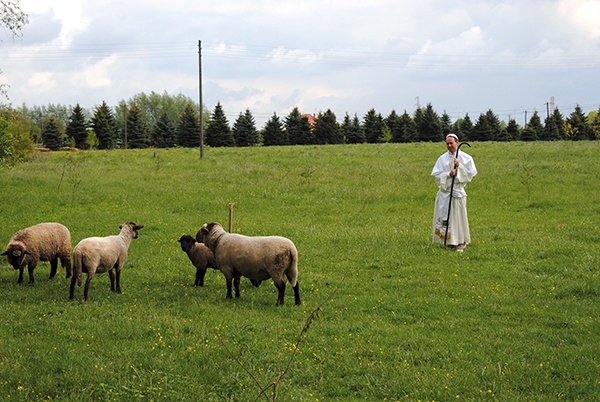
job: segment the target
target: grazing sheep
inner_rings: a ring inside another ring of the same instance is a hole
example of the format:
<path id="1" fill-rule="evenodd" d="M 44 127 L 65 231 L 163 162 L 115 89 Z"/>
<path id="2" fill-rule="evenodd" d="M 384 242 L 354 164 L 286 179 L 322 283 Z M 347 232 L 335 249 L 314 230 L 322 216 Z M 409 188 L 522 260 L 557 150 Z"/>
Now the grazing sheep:
<path id="1" fill-rule="evenodd" d="M 261 281 L 271 278 L 278 291 L 277 305 L 283 305 L 287 277 L 294 291 L 296 306 L 301 304 L 298 279 L 298 255 L 296 247 L 291 240 L 280 236 L 250 237 L 238 234 L 226 233 L 219 223 L 215 222 L 201 226 L 200 233 L 202 240 L 213 252 L 217 266 L 225 276 L 227 284 L 227 299 L 232 298 L 232 281 L 235 287 L 235 298 L 239 297 L 239 284 L 241 275 L 250 278 L 257 287 Z"/>
<path id="2" fill-rule="evenodd" d="M 198 241 L 190 235 L 182 235 L 178 241 L 181 243 L 181 249 L 185 252 L 192 263 L 196 268 L 196 276 L 194 284 L 195 287 L 204 287 L 204 278 L 208 267 L 215 269 L 217 269 L 212 251 L 204 244 Z"/>
<path id="3" fill-rule="evenodd" d="M 132 222 L 128 222 L 120 226 L 120 234 L 104 237 L 91 237 L 81 240 L 76 246 L 73 251 L 73 275 L 70 287 L 70 299 L 74 300 L 74 289 L 76 283 L 81 286 L 83 272 L 87 273 L 87 277 L 84 290 L 84 299 L 88 301 L 88 295 L 90 283 L 96 273 L 103 273 L 108 271 L 111 284 L 111 291 L 121 294 L 120 283 L 120 278 L 121 270 L 127 258 L 127 253 L 131 240 L 138 238 L 138 231 L 144 227 L 143 225 L 138 225 Z"/>
<path id="4" fill-rule="evenodd" d="M 9 263 L 13 266 L 15 270 L 19 268 L 19 274 L 18 283 L 23 283 L 23 269 L 27 264 L 29 277 L 29 283 L 34 285 L 34 270 L 40 261 L 50 261 L 51 266 L 51 270 L 49 279 L 53 279 L 57 272 L 58 260 L 59 258 L 62 266 L 66 271 L 66 278 L 71 277 L 71 237 L 68 228 L 61 224 L 57 223 L 42 223 L 17 231 L 11 238 L 6 250 L 0 255 L 6 255 Z"/>

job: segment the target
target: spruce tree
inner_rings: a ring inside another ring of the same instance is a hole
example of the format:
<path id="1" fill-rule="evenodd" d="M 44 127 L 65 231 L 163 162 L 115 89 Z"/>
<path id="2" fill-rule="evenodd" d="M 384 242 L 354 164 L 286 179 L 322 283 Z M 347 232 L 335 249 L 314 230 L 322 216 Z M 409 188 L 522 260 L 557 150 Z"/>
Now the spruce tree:
<path id="1" fill-rule="evenodd" d="M 91 125 L 98 141 L 98 149 L 111 149 L 115 147 L 117 135 L 116 134 L 116 123 L 113 115 L 110 109 L 104 100 L 101 105 L 102 106 L 97 107 L 91 122 Z"/>
<path id="2" fill-rule="evenodd" d="M 236 146 L 243 147 L 258 145 L 260 141 L 260 137 L 256 127 L 254 117 L 248 108 L 243 115 L 241 112 L 234 123 L 232 131 Z"/>
<path id="3" fill-rule="evenodd" d="M 228 122 L 220 102 L 218 102 L 211 116 L 211 118 L 206 129 L 206 144 L 212 147 L 231 147 L 235 145 L 235 142 Z"/>
<path id="4" fill-rule="evenodd" d="M 72 139 L 73 144 L 76 148 L 83 149 L 87 149 L 90 147 L 87 143 L 88 132 L 87 131 L 87 124 L 83 110 L 78 102 L 73 109 L 70 117 L 69 122 L 66 128 L 66 132 L 67 138 Z"/>
<path id="5" fill-rule="evenodd" d="M 319 113 L 317 121 L 314 128 L 314 138 L 315 144 L 339 144 L 343 143 L 343 136 L 341 132 L 334 113 L 329 109 L 324 113 Z"/>
<path id="6" fill-rule="evenodd" d="M 556 125 L 561 139 L 566 139 L 565 126 L 565 122 L 563 117 L 562 114 L 558 108 L 555 108 L 551 116 L 553 118 Z"/>
<path id="7" fill-rule="evenodd" d="M 497 115 L 493 113 L 494 112 L 490 109 L 486 112 L 485 116 L 491 129 L 491 136 L 490 141 L 496 140 L 500 135 L 501 127 L 500 121 Z"/>
<path id="8" fill-rule="evenodd" d="M 392 110 L 390 114 L 385 118 L 384 123 L 388 127 L 391 137 L 390 141 L 395 143 L 402 142 L 402 138 L 403 134 L 401 120 L 400 116 L 396 112 L 395 110 Z"/>
<path id="9" fill-rule="evenodd" d="M 560 140 L 561 138 L 556 122 L 552 115 L 546 118 L 543 130 L 542 129 L 542 134 L 540 137 L 541 140 L 550 141 Z"/>
<path id="10" fill-rule="evenodd" d="M 543 134 L 543 131 L 544 127 L 541 121 L 541 119 L 538 112 L 536 111 L 535 110 L 527 125 L 525 126 L 534 130 L 535 132 L 535 136 L 536 140 L 540 138 Z"/>
<path id="11" fill-rule="evenodd" d="M 169 148 L 178 145 L 178 141 L 177 134 L 174 124 L 165 109 L 163 109 L 156 122 L 152 131 L 152 142 L 155 147 L 162 148 Z"/>
<path id="12" fill-rule="evenodd" d="M 61 148 L 64 144 L 62 132 L 61 133 L 62 123 L 52 115 L 45 120 L 42 135 L 43 146 L 52 150 L 57 150 Z"/>
<path id="13" fill-rule="evenodd" d="M 272 117 L 265 123 L 263 134 L 263 146 L 276 146 L 287 145 L 289 144 L 286 133 L 284 129 L 283 125 L 278 116 L 274 113 Z"/>
<path id="14" fill-rule="evenodd" d="M 149 147 L 151 142 L 150 135 L 150 131 L 144 114 L 141 108 L 136 103 L 132 103 L 127 114 L 127 135 L 126 144 L 127 148 L 145 148 Z"/>
<path id="15" fill-rule="evenodd" d="M 423 111 L 418 120 L 415 118 L 417 125 L 417 130 L 420 141 L 433 142 L 441 141 L 444 139 L 442 129 L 442 124 L 439 115 L 435 111 L 430 103 L 429 103 Z"/>
<path id="16" fill-rule="evenodd" d="M 587 118 L 578 104 L 574 110 L 566 121 L 566 123 L 570 126 L 571 130 L 571 134 L 570 139 L 575 140 L 584 140 L 592 138 L 592 134 L 591 130 L 587 126 Z"/>
<path id="17" fill-rule="evenodd" d="M 356 113 L 351 120 L 347 113 L 346 113 L 341 129 L 343 135 L 345 139 L 345 143 L 350 144 L 360 144 L 366 141 L 364 133 L 359 119 Z"/>
<path id="18" fill-rule="evenodd" d="M 191 148 L 200 146 L 201 140 L 200 136 L 201 136 L 200 128 L 199 113 L 193 104 L 189 102 L 184 109 L 180 118 L 177 130 L 178 141 L 180 146 Z M 211 145 L 207 140 L 207 144 Z M 217 146 L 216 144 L 211 146 Z"/>
<path id="19" fill-rule="evenodd" d="M 492 141 L 495 136 L 492 128 L 486 115 L 481 113 L 471 132 L 470 139 L 474 141 Z"/>
<path id="20" fill-rule="evenodd" d="M 382 115 L 376 112 L 372 107 L 364 117 L 363 126 L 367 143 L 381 143 L 383 140 L 384 134 L 383 130 L 384 126 Z"/>
<path id="21" fill-rule="evenodd" d="M 472 131 L 474 125 L 468 113 L 466 113 L 464 118 L 461 120 L 460 125 L 460 131 L 462 135 L 461 137 L 461 141 L 466 141 L 470 140 Z"/>
<path id="22" fill-rule="evenodd" d="M 529 125 L 528 125 L 522 130 L 521 135 L 521 141 L 534 141 L 538 140 L 537 132 L 534 128 Z"/>
<path id="23" fill-rule="evenodd" d="M 509 141 L 513 141 L 520 140 L 521 135 L 520 134 L 520 130 L 518 124 L 515 119 L 511 118 L 508 123 L 506 130 L 508 135 Z"/>
<path id="24" fill-rule="evenodd" d="M 302 116 L 297 107 L 294 107 L 285 119 L 284 125 L 289 141 L 291 145 L 309 145 L 314 143 L 312 130 L 307 118 Z"/>
<path id="25" fill-rule="evenodd" d="M 407 143 L 412 142 L 416 142 L 419 140 L 416 123 L 413 118 L 409 115 L 406 109 L 402 115 L 401 114 L 400 121 L 401 131 L 402 133 L 401 142 Z"/>
<path id="26" fill-rule="evenodd" d="M 449 134 L 452 132 L 452 125 L 450 116 L 448 115 L 446 111 L 445 110 L 441 117 L 442 134 L 444 138 Z"/>
<path id="27" fill-rule="evenodd" d="M 595 114 L 592 119 L 592 121 L 590 124 L 590 129 L 594 140 L 600 140 L 600 107 L 599 109 Z"/>

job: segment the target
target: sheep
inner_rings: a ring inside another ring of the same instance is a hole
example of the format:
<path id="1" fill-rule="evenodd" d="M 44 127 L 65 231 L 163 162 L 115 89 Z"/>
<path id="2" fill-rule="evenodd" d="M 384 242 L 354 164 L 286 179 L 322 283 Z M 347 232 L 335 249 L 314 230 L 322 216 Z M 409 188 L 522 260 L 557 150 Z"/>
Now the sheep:
<path id="1" fill-rule="evenodd" d="M 287 277 L 294 291 L 295 305 L 301 305 L 298 277 L 298 252 L 292 241 L 284 237 L 276 236 L 251 237 L 238 234 L 227 233 L 218 222 L 206 223 L 201 227 L 199 235 L 203 241 L 213 253 L 217 266 L 224 275 L 227 283 L 227 299 L 232 299 L 232 282 L 235 287 L 235 298 L 240 296 L 239 287 L 240 277 L 245 276 L 256 282 L 255 286 L 264 280 L 271 278 L 278 291 L 277 305 L 283 305 Z"/>
<path id="2" fill-rule="evenodd" d="M 53 279 L 57 272 L 58 260 L 60 259 L 62 267 L 66 269 L 66 278 L 70 277 L 72 272 L 71 267 L 71 238 L 70 233 L 67 227 L 59 223 L 49 222 L 51 223 L 42 223 L 19 230 L 12 236 L 5 252 L 0 255 L 6 255 L 9 263 L 13 266 L 15 270 L 19 269 L 18 283 L 22 283 L 24 268 L 27 264 L 29 277 L 29 283 L 34 285 L 34 270 L 40 261 L 50 261 L 51 267 L 49 280 Z"/>
<path id="3" fill-rule="evenodd" d="M 111 291 L 121 294 L 120 281 L 121 270 L 127 258 L 127 253 L 131 240 L 138 238 L 138 231 L 144 227 L 143 225 L 138 225 L 132 222 L 128 222 L 118 227 L 120 231 L 119 235 L 115 235 L 103 237 L 91 237 L 83 239 L 76 245 L 73 251 L 73 275 L 70 287 L 70 299 L 74 300 L 74 289 L 76 283 L 81 286 L 83 272 L 87 273 L 87 277 L 84 290 L 84 300 L 88 300 L 88 296 L 90 283 L 96 273 L 103 273 L 108 271 L 111 284 Z"/>
<path id="4" fill-rule="evenodd" d="M 181 249 L 185 252 L 192 263 L 196 268 L 196 275 L 194 285 L 194 287 L 204 287 L 204 279 L 207 269 L 207 268 L 217 269 L 212 251 L 204 244 L 198 241 L 190 235 L 182 235 L 178 241 L 181 243 Z"/>

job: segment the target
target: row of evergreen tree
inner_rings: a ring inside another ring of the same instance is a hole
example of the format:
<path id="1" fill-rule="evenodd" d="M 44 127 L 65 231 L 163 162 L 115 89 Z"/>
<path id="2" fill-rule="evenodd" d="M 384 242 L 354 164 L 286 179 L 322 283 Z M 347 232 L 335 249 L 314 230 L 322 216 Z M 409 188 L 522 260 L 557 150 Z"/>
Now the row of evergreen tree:
<path id="1" fill-rule="evenodd" d="M 600 113 L 594 111 L 587 117 L 578 105 L 566 119 L 557 108 L 549 113 L 543 124 L 538 112 L 534 112 L 525 127 L 520 127 L 514 119 L 504 122 L 491 110 L 481 114 L 474 123 L 468 114 L 453 123 L 447 113 L 439 115 L 430 104 L 416 110 L 412 116 L 405 111 L 400 115 L 394 110 L 385 118 L 372 108 L 361 120 L 356 114 L 352 117 L 346 114 L 340 124 L 332 110 L 321 112 L 316 116 L 305 115 L 296 107 L 282 120 L 274 113 L 261 130 L 257 129 L 254 117 L 249 109 L 239 115 L 231 127 L 221 104 L 217 103 L 211 114 L 204 110 L 204 143 L 211 147 L 297 145 L 324 144 L 441 141 L 447 133 L 454 132 L 463 140 L 477 141 L 594 140 L 600 139 Z M 200 120 L 197 105 L 190 99 L 152 93 L 149 97 L 143 94 L 113 109 L 104 102 L 94 109 L 92 116 L 77 104 L 66 117 L 62 112 L 62 119 L 52 114 L 41 119 L 40 109 L 23 107 L 20 112 L 35 120 L 40 127 L 41 141 L 46 148 L 57 149 L 67 145 L 83 149 L 93 148 L 106 149 L 121 147 L 135 148 L 156 147 L 199 147 L 201 139 Z"/>

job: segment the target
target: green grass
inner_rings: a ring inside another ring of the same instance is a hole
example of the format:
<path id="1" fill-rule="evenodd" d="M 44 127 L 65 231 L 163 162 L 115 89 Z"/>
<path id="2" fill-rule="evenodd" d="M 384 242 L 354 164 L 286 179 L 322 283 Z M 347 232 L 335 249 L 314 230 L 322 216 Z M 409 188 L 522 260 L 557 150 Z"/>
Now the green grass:
<path id="1" fill-rule="evenodd" d="M 84 237 L 117 234 L 119 224 L 132 220 L 145 226 L 131 245 L 122 276 L 122 295 L 110 293 L 108 275 L 97 275 L 92 282 L 89 302 L 82 302 L 83 287 L 76 288 L 76 302 L 68 301 L 69 283 L 62 271 L 50 282 L 48 262 L 37 266 L 35 286 L 17 284 L 17 272 L 0 259 L 0 400 L 228 401 L 273 400 L 273 387 L 260 394 L 293 360 L 278 385 L 277 401 L 408 400 L 595 401 L 600 393 L 599 273 L 600 259 L 600 144 L 596 142 L 474 143 L 468 151 L 475 159 L 480 173 L 468 187 L 472 244 L 460 255 L 431 244 L 431 222 L 436 188 L 430 172 L 436 157 L 444 151 L 443 144 L 390 144 L 380 145 L 207 149 L 202 160 L 198 150 L 180 149 L 41 153 L 31 162 L 1 172 L 0 185 L 2 248 L 16 230 L 43 221 L 59 221 L 70 228 L 74 245 Z M 295 307 L 289 285 L 284 307 L 275 307 L 277 291 L 270 281 L 255 289 L 243 279 L 241 299 L 225 300 L 225 280 L 218 271 L 208 271 L 204 288 L 193 288 L 195 271 L 176 241 L 183 233 L 194 235 L 204 222 L 219 221 L 227 228 L 229 203 L 234 203 L 233 231 L 250 235 L 283 235 L 293 240 L 299 251 L 302 306 Z"/>

